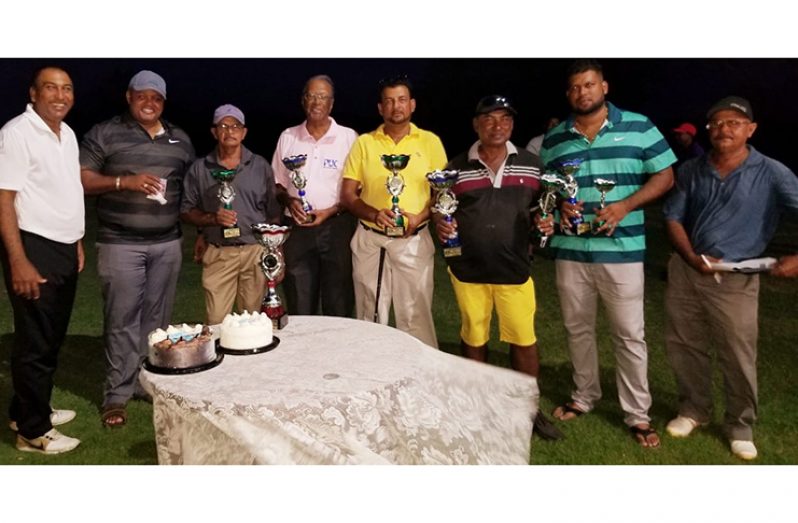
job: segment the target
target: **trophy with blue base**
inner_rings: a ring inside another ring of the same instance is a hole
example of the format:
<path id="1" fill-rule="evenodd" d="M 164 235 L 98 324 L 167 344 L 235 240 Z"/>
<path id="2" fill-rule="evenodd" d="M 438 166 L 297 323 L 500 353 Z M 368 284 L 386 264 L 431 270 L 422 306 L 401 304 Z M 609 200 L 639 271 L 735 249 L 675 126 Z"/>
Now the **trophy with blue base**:
<path id="1" fill-rule="evenodd" d="M 291 172 L 291 181 L 293 186 L 297 189 L 302 208 L 306 215 L 305 223 L 309 223 L 315 220 L 315 215 L 311 214 L 312 207 L 307 199 L 305 190 L 307 183 L 307 178 L 301 173 L 301 169 L 305 164 L 307 159 L 307 155 L 297 155 L 284 158 L 282 158 L 282 162 L 287 169 Z"/>
<path id="2" fill-rule="evenodd" d="M 571 204 L 576 204 L 578 201 L 576 197 L 579 187 L 578 183 L 574 175 L 579 169 L 583 160 L 581 159 L 574 159 L 563 162 L 557 167 L 564 180 L 564 184 L 563 191 L 566 197 L 566 201 Z M 590 232 L 592 229 L 590 223 L 585 223 L 581 214 L 569 218 L 570 226 L 563 229 L 563 232 L 570 235 L 581 235 Z"/>
<path id="3" fill-rule="evenodd" d="M 395 216 L 393 225 L 385 227 L 385 235 L 392 237 L 400 237 L 404 236 L 406 229 L 405 230 L 404 218 L 399 207 L 399 196 L 403 191 L 405 184 L 403 177 L 398 173 L 402 170 L 405 169 L 410 159 L 410 155 L 382 155 L 381 158 L 382 165 L 391 172 L 386 181 L 386 189 L 392 197 L 392 205 L 391 210 Z"/>
<path id="4" fill-rule="evenodd" d="M 452 216 L 458 207 L 458 202 L 454 194 L 451 189 L 456 183 L 459 176 L 459 170 L 436 170 L 426 174 L 426 178 L 436 194 L 435 204 L 431 208 L 432 212 L 440 213 L 444 218 L 447 223 L 452 223 Z M 448 238 L 443 244 L 443 255 L 447 258 L 462 255 L 462 247 L 459 236 L 455 230 L 454 235 Z"/>

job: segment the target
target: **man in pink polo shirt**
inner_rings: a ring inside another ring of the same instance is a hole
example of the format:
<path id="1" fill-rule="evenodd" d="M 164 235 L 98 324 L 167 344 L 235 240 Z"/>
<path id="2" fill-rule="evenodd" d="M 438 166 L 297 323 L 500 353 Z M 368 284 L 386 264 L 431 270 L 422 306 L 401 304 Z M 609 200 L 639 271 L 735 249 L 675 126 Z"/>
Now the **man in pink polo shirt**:
<path id="1" fill-rule="evenodd" d="M 284 130 L 280 135 L 272 161 L 278 200 L 285 210 L 285 221 L 294 227 L 285 245 L 286 275 L 283 283 L 289 314 L 312 315 L 351 316 L 354 303 L 350 241 L 357 222 L 339 203 L 342 171 L 348 153 L 357 136 L 354 130 L 338 125 L 330 115 L 334 101 L 334 83 L 327 75 L 316 75 L 306 81 L 301 102 L 307 119 L 301 124 Z M 300 173 L 306 178 L 305 197 L 313 209 L 308 213 L 304 212 L 297 188 L 292 184 L 289 170 L 283 165 L 282 158 L 306 154 L 307 160 Z"/>

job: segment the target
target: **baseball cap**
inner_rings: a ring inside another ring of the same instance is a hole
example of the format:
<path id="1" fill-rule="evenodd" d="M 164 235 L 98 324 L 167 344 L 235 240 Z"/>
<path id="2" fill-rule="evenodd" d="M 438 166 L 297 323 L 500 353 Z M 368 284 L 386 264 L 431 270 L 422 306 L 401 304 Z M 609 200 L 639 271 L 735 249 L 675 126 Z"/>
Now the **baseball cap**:
<path id="1" fill-rule="evenodd" d="M 716 102 L 707 113 L 707 118 L 711 119 L 716 112 L 723 110 L 735 110 L 753 121 L 753 112 L 749 101 L 741 97 L 735 96 L 728 96 Z"/>
<path id="2" fill-rule="evenodd" d="M 490 95 L 480 99 L 476 107 L 475 114 L 476 116 L 494 111 L 500 109 L 504 109 L 511 113 L 514 117 L 518 113 L 514 108 L 509 98 L 499 95 Z"/>
<path id="3" fill-rule="evenodd" d="M 146 90 L 153 90 L 166 99 L 166 82 L 161 76 L 154 72 L 147 70 L 142 70 L 135 74 L 131 79 L 128 86 L 129 90 L 139 91 Z"/>
<path id="4" fill-rule="evenodd" d="M 213 120 L 214 125 L 218 124 L 222 119 L 228 116 L 232 117 L 239 121 L 241 124 L 245 125 L 245 118 L 244 114 L 240 109 L 233 105 L 229 104 L 225 104 L 220 106 L 214 111 Z"/>
<path id="5" fill-rule="evenodd" d="M 679 133 L 685 133 L 691 135 L 689 136 L 695 137 L 697 133 L 697 130 L 695 126 L 688 122 L 686 122 L 681 124 L 677 127 L 671 130 L 674 132 Z"/>

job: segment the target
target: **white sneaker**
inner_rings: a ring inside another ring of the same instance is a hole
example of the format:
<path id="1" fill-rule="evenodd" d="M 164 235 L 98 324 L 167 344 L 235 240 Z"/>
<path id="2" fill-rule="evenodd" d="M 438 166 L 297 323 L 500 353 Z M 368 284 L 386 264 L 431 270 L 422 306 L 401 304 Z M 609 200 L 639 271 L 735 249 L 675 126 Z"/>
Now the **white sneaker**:
<path id="1" fill-rule="evenodd" d="M 669 435 L 676 438 L 684 438 L 690 435 L 694 429 L 702 425 L 697 421 L 689 417 L 679 415 L 667 424 L 666 429 Z"/>
<path id="2" fill-rule="evenodd" d="M 45 454 L 57 454 L 67 452 L 76 448 L 80 443 L 79 439 L 69 437 L 62 434 L 53 428 L 42 436 L 33 439 L 29 439 L 17 434 L 16 446 L 18 450 L 28 452 L 35 452 Z"/>
<path id="3" fill-rule="evenodd" d="M 68 423 L 76 417 L 76 412 L 72 410 L 60 409 L 53 409 L 50 416 L 51 426 L 58 426 Z M 13 420 L 9 421 L 9 429 L 17 433 L 18 429 L 17 422 Z"/>
<path id="4" fill-rule="evenodd" d="M 739 440 L 731 440 L 731 452 L 737 457 L 744 460 L 752 460 L 757 457 L 758 453 L 753 441 Z"/>

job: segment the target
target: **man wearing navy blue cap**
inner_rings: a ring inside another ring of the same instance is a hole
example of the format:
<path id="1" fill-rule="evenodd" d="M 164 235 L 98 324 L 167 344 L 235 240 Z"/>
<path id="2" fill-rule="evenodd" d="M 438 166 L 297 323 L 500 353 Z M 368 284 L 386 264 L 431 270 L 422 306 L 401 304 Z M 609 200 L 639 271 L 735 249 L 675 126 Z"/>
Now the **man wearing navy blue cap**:
<path id="1" fill-rule="evenodd" d="M 664 207 L 667 233 L 676 251 L 669 261 L 666 297 L 666 353 L 675 374 L 679 393 L 678 416 L 668 423 L 667 430 L 672 437 L 685 437 L 711 420 L 712 402 L 712 359 L 707 347 L 713 339 L 718 353 L 717 360 L 724 378 L 726 411 L 723 426 L 733 454 L 742 460 L 753 460 L 758 453 L 753 441 L 753 429 L 758 407 L 756 362 L 757 352 L 759 275 L 733 272 L 716 273 L 711 264 L 718 261 L 735 262 L 760 256 L 775 233 L 782 211 L 798 212 L 798 178 L 784 164 L 763 155 L 747 143 L 757 129 L 750 103 L 745 99 L 731 95 L 716 102 L 707 113 L 707 128 L 712 148 L 709 153 L 685 163 L 678 171 L 675 188 Z M 769 270 L 773 276 L 798 277 L 798 254 L 783 257 Z"/>
<path id="2" fill-rule="evenodd" d="M 522 148 L 518 148 L 510 141 L 516 111 L 509 99 L 498 94 L 482 98 L 476 108 L 472 126 L 479 137 L 469 150 L 454 158 L 446 167 L 460 171 L 459 179 L 452 189 L 460 202 L 450 224 L 435 212 L 433 216 L 439 239 L 443 242 L 457 231 L 463 244 L 462 255 L 446 257 L 450 278 L 461 314 L 461 348 L 465 357 L 487 363 L 492 311 L 496 309 L 501 341 L 510 344 L 510 362 L 513 369 L 537 378 L 539 374 L 539 356 L 534 324 L 536 307 L 534 284 L 530 275 L 529 239 L 533 221 L 530 209 L 536 207 L 540 189 L 541 162 L 537 156 Z M 539 411 L 534 424 L 534 431 L 545 439 L 561 439 L 563 434 Z M 548 233 L 553 229 L 549 222 Z"/>
<path id="3" fill-rule="evenodd" d="M 103 424 L 110 427 L 118 427 L 126 423 L 126 404 L 133 395 L 147 397 L 138 383 L 138 370 L 147 353 L 147 333 L 169 323 L 182 259 L 180 226 L 178 217 L 184 172 L 194 159 L 194 149 L 187 134 L 161 117 L 167 96 L 166 83 L 159 74 L 144 69 L 131 78 L 126 94 L 129 109 L 126 113 L 94 126 L 85 136 L 80 147 L 81 177 L 85 193 L 97 196 L 98 229 L 97 234 L 98 275 L 104 301 L 104 340 L 106 348 L 107 378 L 102 413 Z"/>

